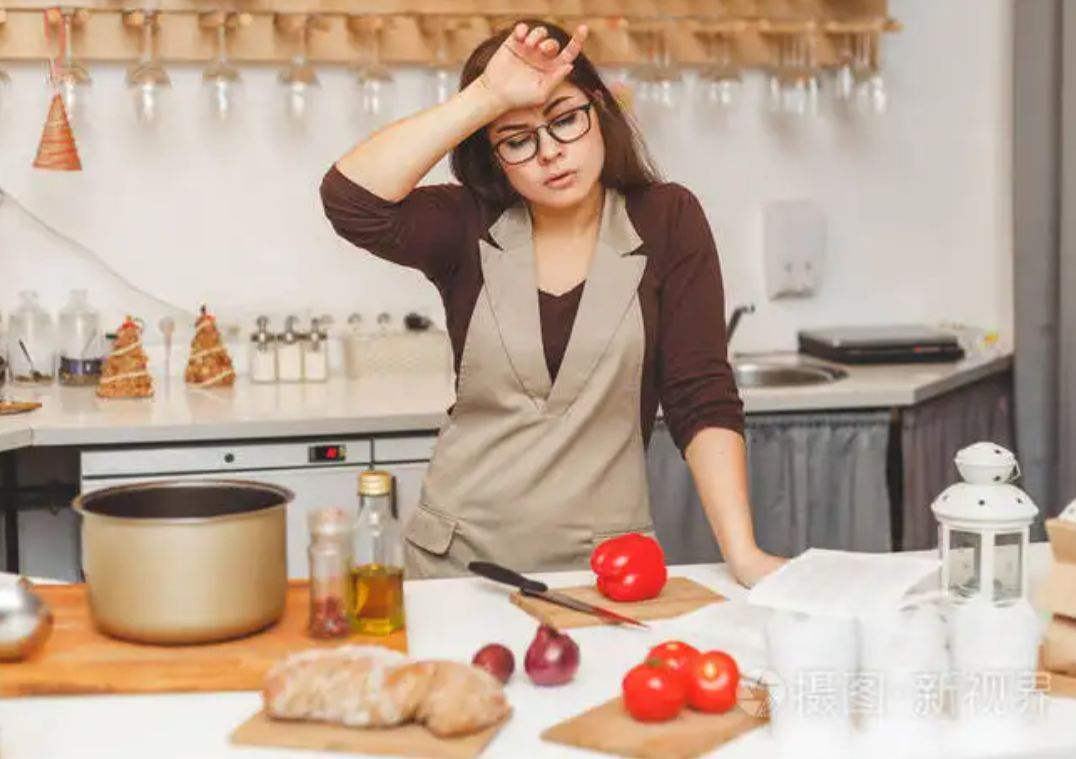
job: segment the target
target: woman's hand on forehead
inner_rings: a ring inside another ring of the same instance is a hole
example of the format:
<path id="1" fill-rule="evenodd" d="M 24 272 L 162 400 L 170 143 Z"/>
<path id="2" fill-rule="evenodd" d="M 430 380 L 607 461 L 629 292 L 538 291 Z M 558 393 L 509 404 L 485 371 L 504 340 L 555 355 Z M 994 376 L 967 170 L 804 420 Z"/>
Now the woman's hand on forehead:
<path id="1" fill-rule="evenodd" d="M 588 33 L 586 25 L 580 25 L 563 49 L 555 39 L 550 38 L 544 25 L 530 28 L 524 23 L 519 23 L 490 60 L 482 76 L 486 84 L 501 100 L 506 109 L 541 105 L 547 102 L 555 89 L 565 80 L 581 50 Z"/>

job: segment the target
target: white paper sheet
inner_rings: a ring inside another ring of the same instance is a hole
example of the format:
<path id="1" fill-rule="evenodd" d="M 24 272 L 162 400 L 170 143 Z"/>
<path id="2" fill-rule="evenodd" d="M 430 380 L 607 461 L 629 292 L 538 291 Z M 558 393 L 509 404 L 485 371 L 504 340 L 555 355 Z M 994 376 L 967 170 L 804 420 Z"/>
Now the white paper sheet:
<path id="1" fill-rule="evenodd" d="M 940 559 L 905 555 L 850 552 L 819 549 L 809 549 L 757 584 L 748 594 L 747 602 L 754 606 L 830 616 L 854 617 L 895 608 L 901 605 L 910 593 L 940 570 Z"/>

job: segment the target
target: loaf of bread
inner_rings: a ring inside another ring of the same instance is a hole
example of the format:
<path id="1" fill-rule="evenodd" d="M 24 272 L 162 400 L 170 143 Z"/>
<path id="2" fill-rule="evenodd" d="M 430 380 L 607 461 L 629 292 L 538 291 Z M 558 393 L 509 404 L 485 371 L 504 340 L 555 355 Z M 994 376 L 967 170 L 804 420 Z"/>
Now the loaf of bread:
<path id="1" fill-rule="evenodd" d="M 412 722 L 421 724 L 438 737 L 455 737 L 476 733 L 502 720 L 511 710 L 500 682 L 486 671 L 465 663 L 440 660 L 412 660 L 396 651 L 374 646 L 346 646 L 309 650 L 286 657 L 268 673 L 263 692 L 266 713 L 273 719 L 318 721 L 360 728 L 389 728 Z"/>

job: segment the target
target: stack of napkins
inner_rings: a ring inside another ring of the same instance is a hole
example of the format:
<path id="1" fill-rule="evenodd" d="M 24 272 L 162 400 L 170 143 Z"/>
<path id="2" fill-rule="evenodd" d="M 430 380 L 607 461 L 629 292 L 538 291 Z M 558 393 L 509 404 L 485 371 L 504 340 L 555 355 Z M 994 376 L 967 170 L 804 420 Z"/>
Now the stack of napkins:
<path id="1" fill-rule="evenodd" d="M 939 589 L 940 559 L 900 554 L 863 553 L 817 549 L 809 549 L 758 583 L 747 595 L 748 604 L 764 608 L 843 618 L 852 618 L 894 610 Z"/>

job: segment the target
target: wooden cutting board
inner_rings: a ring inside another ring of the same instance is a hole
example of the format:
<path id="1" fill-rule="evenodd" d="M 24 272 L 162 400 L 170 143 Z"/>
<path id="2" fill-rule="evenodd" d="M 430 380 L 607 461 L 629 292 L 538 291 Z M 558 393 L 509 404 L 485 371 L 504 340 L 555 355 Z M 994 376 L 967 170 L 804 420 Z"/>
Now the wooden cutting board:
<path id="1" fill-rule="evenodd" d="M 240 745 L 386 756 L 411 757 L 418 759 L 473 759 L 481 754 L 510 717 L 476 734 L 454 738 L 439 738 L 421 726 L 412 724 L 390 729 L 361 729 L 311 722 L 282 721 L 270 719 L 262 710 L 232 733 L 231 743 Z"/>
<path id="2" fill-rule="evenodd" d="M 268 668 L 291 652 L 313 647 L 352 644 L 381 645 L 407 653 L 407 631 L 398 631 L 387 637 L 366 637 L 355 635 L 343 640 L 317 641 L 306 636 L 309 596 L 306 582 L 290 585 L 284 616 L 274 627 L 244 638 L 220 643 L 185 646 L 140 645 L 114 639 L 96 631 L 90 615 L 86 588 L 84 584 L 34 587 L 54 611 L 54 629 L 46 644 L 25 661 L 1 664 L 0 697 L 70 694 L 112 694 L 259 690 Z"/>
<path id="3" fill-rule="evenodd" d="M 634 759 L 694 759 L 764 725 L 768 720 L 764 690 L 751 688 L 751 693 L 744 705 L 724 714 L 706 714 L 686 709 L 674 719 L 663 723 L 645 723 L 637 721 L 628 714 L 621 698 L 616 698 L 548 729 L 541 736 L 547 741 Z"/>
<path id="4" fill-rule="evenodd" d="M 670 619 L 696 610 L 712 603 L 724 601 L 724 597 L 710 589 L 690 579 L 681 577 L 671 577 L 657 598 L 639 602 L 620 603 L 609 600 L 600 594 L 594 586 L 583 586 L 554 589 L 578 600 L 603 607 L 640 621 Z M 561 629 L 613 624 L 603 618 L 563 607 L 545 600 L 523 595 L 517 591 L 510 597 L 513 603 L 539 620 Z"/>

